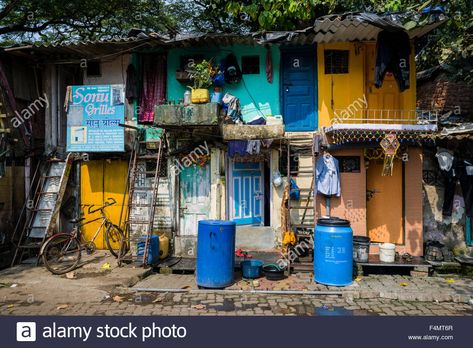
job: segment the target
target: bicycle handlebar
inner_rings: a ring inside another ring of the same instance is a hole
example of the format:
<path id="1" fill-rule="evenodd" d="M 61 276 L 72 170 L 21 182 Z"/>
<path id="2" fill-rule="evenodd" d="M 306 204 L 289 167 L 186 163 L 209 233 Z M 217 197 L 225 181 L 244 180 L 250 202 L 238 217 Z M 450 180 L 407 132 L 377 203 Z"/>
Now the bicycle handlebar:
<path id="1" fill-rule="evenodd" d="M 106 202 L 100 207 L 96 209 L 90 209 L 94 207 L 94 205 L 90 205 L 88 209 L 88 213 L 90 214 L 94 213 L 98 211 L 102 211 L 103 213 L 103 209 L 109 206 L 116 204 L 116 200 L 113 198 L 108 198 Z"/>

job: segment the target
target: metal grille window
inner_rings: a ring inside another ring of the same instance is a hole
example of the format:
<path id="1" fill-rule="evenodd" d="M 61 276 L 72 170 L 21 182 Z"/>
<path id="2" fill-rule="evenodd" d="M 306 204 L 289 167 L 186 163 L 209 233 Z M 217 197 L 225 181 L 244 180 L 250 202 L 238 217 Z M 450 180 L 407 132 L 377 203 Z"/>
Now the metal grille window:
<path id="1" fill-rule="evenodd" d="M 325 74 L 345 74 L 349 72 L 348 68 L 349 62 L 349 50 L 324 50 L 324 60 Z"/>

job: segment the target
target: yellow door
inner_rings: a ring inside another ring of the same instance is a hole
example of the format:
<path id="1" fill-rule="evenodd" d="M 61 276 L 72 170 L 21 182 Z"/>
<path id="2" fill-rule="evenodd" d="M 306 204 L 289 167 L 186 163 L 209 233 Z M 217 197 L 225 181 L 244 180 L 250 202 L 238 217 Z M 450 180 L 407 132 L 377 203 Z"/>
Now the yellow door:
<path id="1" fill-rule="evenodd" d="M 366 80 L 367 106 L 368 111 L 366 116 L 370 124 L 369 120 L 378 119 L 375 123 L 400 123 L 394 121 L 397 119 L 401 119 L 405 117 L 400 110 L 400 92 L 396 81 L 393 75 L 389 73 L 386 74 L 381 88 L 376 88 L 374 84 L 374 75 L 376 63 L 376 44 L 368 44 L 366 52 L 366 66 L 365 70 L 367 74 Z"/>
<path id="2" fill-rule="evenodd" d="M 81 163 L 81 205 L 84 215 L 84 223 L 100 217 L 100 212 L 89 214 L 88 209 L 90 205 L 94 205 L 93 209 L 101 206 L 110 198 L 114 198 L 117 203 L 105 209 L 106 214 L 112 222 L 118 225 L 126 180 L 128 164 L 126 161 L 116 160 L 94 160 Z M 91 240 L 102 222 L 100 218 L 99 220 L 83 226 L 82 231 L 83 235 L 86 240 Z M 102 228 L 98 235 L 94 241 L 98 249 L 106 249 L 106 245 Z M 125 207 L 127 197 L 125 195 Z"/>
<path id="3" fill-rule="evenodd" d="M 398 244 L 403 244 L 404 235 L 403 224 L 402 169 L 402 162 L 396 159 L 394 162 L 393 172 L 393 176 L 381 176 L 383 165 L 383 160 L 370 160 L 367 172 L 367 218 L 368 234 L 372 242 L 388 242 Z"/>

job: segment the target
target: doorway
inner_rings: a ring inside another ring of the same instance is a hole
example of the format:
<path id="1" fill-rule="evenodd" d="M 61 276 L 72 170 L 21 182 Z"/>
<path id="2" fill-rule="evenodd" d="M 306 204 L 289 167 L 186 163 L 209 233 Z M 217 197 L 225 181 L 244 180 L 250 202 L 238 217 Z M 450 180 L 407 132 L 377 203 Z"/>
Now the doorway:
<path id="1" fill-rule="evenodd" d="M 257 226 L 264 225 L 265 205 L 264 162 L 236 162 L 232 160 L 230 163 L 230 181 L 229 190 L 230 218 L 238 225 L 255 225 Z"/>
<path id="2" fill-rule="evenodd" d="M 281 83 L 281 97 L 283 114 L 286 131 L 312 131 L 316 129 L 317 121 L 317 91 L 316 78 L 317 74 L 316 69 L 316 46 L 311 46 L 298 49 L 289 48 L 282 50 L 281 59 L 282 74 Z"/>
<path id="3" fill-rule="evenodd" d="M 211 188 L 210 167 L 210 163 L 201 166 L 194 164 L 188 167 L 183 168 L 179 175 L 179 235 L 182 236 L 197 236 L 198 224 L 198 220 L 205 220 L 209 218 L 210 208 L 210 192 Z"/>
<path id="4" fill-rule="evenodd" d="M 370 160 L 367 172 L 367 223 L 368 235 L 373 243 L 382 243 L 386 242 L 400 245 L 404 244 L 404 194 L 403 190 L 404 184 L 404 163 L 400 160 L 395 158 L 393 166 L 393 172 L 392 176 L 382 176 L 383 164 L 383 160 Z"/>

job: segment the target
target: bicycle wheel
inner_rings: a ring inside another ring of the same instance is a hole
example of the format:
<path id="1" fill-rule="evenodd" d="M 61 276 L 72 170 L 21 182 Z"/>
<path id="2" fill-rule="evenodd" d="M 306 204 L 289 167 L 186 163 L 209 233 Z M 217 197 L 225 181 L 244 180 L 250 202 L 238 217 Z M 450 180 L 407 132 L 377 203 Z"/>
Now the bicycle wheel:
<path id="1" fill-rule="evenodd" d="M 78 239 L 67 233 L 61 233 L 52 236 L 46 241 L 42 251 L 42 259 L 46 267 L 51 273 L 59 275 L 66 273 L 76 268 L 81 258 L 81 247 Z"/>
<path id="2" fill-rule="evenodd" d="M 121 241 L 123 240 L 124 236 L 123 232 L 117 225 L 113 224 L 109 224 L 106 229 L 105 238 L 108 249 L 113 256 L 117 258 L 119 254 L 125 254 L 128 250 L 126 242 L 124 245 L 125 250 L 121 250 Z"/>

